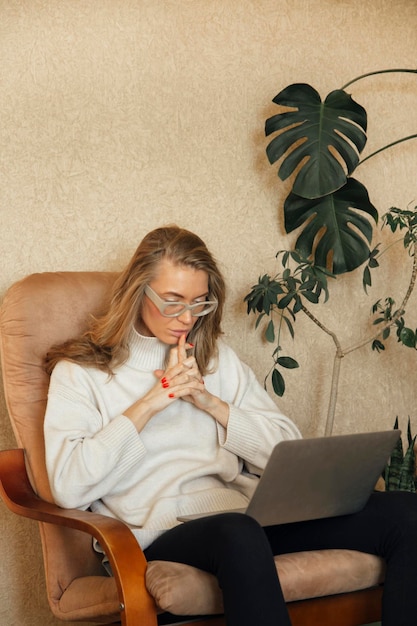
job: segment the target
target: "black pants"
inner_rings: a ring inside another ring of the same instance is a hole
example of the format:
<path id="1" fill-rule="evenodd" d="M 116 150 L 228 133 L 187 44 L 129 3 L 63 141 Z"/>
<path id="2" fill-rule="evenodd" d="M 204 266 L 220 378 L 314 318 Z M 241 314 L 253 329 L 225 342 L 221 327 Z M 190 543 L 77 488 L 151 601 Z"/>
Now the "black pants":
<path id="1" fill-rule="evenodd" d="M 273 560 L 273 555 L 307 550 L 341 548 L 362 551 L 383 557 L 387 564 L 382 613 L 382 626 L 417 626 L 417 495 L 403 492 L 373 493 L 364 510 L 356 514 L 335 518 L 262 528 L 250 517 L 237 513 L 225 513 L 188 522 L 165 532 L 146 549 L 145 554 L 148 560 L 169 560 L 188 564 L 212 573 L 216 576 L 223 593 L 227 626 L 291 626 Z"/>

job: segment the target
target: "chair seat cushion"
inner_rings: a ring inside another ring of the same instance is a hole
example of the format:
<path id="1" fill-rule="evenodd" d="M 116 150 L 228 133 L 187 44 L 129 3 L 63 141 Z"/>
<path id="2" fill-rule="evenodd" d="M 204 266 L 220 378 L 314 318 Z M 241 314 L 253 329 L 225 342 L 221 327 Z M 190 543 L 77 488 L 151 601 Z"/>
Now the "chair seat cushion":
<path id="1" fill-rule="evenodd" d="M 348 592 L 368 588 L 382 583 L 385 575 L 385 561 L 377 556 L 355 551 L 337 549 L 333 550 L 322 550 L 280 555 L 275 558 L 278 573 L 285 598 L 287 602 Z"/>
<path id="2" fill-rule="evenodd" d="M 377 585 L 383 582 L 385 571 L 385 562 L 378 557 L 354 551 L 344 550 L 320 550 L 275 556 L 275 562 L 286 602 L 330 595 L 363 589 Z M 183 564 L 164 561 L 153 561 L 148 564 L 145 584 L 160 610 L 179 615 L 209 615 L 223 612 L 222 595 L 216 579 L 213 575 Z"/>
<path id="3" fill-rule="evenodd" d="M 322 551 L 300 552 L 275 556 L 275 562 L 286 602 L 331 595 L 364 589 L 380 584 L 384 581 L 385 565 L 383 560 L 375 556 L 349 550 L 320 550 Z M 165 561 L 153 561 L 148 563 L 146 575 L 146 587 L 155 600 L 159 612 L 168 611 L 173 614 L 182 615 L 211 615 L 223 612 L 222 595 L 215 576 L 187 565 Z M 52 608 L 55 615 L 64 620 L 82 620 L 94 621 L 94 616 L 101 614 L 101 623 L 105 622 L 104 615 L 108 615 L 108 622 L 117 621 L 119 602 L 115 579 L 112 577 L 90 576 L 76 579 L 66 588 L 61 597 Z"/>

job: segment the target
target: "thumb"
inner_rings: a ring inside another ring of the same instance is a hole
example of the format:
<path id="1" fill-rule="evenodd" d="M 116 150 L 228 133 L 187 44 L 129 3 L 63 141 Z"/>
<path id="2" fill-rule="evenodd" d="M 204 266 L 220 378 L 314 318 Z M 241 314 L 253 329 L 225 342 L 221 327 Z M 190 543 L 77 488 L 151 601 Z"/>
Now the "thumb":
<path id="1" fill-rule="evenodd" d="M 164 370 L 160 369 L 156 369 L 158 370 L 154 370 L 154 375 L 157 377 L 155 378 L 161 379 L 164 373 Z"/>

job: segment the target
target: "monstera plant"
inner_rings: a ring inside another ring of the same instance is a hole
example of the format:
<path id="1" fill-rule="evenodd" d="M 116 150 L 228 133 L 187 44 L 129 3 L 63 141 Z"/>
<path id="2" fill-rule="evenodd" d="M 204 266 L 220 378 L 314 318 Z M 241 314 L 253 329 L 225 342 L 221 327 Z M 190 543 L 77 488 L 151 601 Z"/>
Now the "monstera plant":
<path id="1" fill-rule="evenodd" d="M 370 201 L 366 188 L 351 175 L 362 163 L 395 144 L 417 136 L 413 135 L 398 140 L 378 150 L 361 161 L 360 156 L 367 142 L 367 112 L 344 90 L 357 81 L 373 74 L 392 72 L 409 72 L 417 74 L 417 70 L 384 70 L 363 75 L 351 81 L 341 88 L 333 91 L 322 101 L 318 92 L 308 84 L 293 84 L 284 89 L 273 99 L 274 103 L 288 109 L 268 119 L 265 126 L 266 136 L 279 132 L 270 142 L 266 151 L 271 165 L 284 156 L 278 170 L 278 175 L 282 181 L 295 174 L 292 190 L 284 202 L 284 219 L 286 232 L 289 233 L 302 226 L 302 230 L 294 246 L 305 258 L 311 257 L 316 265 L 327 267 L 335 274 L 352 271 L 368 259 L 374 224 L 378 221 L 378 212 Z"/>
<path id="2" fill-rule="evenodd" d="M 371 201 L 364 185 L 352 175 L 362 163 L 391 146 L 417 137 L 417 133 L 400 139 L 385 146 L 361 160 L 361 154 L 367 142 L 367 112 L 345 90 L 355 82 L 372 75 L 396 72 L 417 74 L 417 70 L 399 69 L 371 72 L 354 79 L 339 89 L 333 91 L 323 100 L 312 86 L 305 84 L 293 84 L 280 91 L 272 101 L 280 107 L 280 112 L 266 120 L 265 133 L 267 137 L 273 136 L 266 150 L 271 165 L 279 162 L 278 175 L 282 182 L 291 179 L 292 187 L 283 204 L 284 224 L 287 233 L 298 232 L 294 247 L 290 250 L 280 250 L 277 254 L 282 264 L 282 270 L 272 277 L 267 274 L 262 275 L 245 298 L 248 313 L 257 314 L 256 328 L 266 316 L 265 338 L 275 346 L 272 356 L 272 365 L 265 379 L 265 385 L 270 376 L 274 392 L 281 396 L 286 390 L 281 368 L 294 368 L 299 366 L 293 358 L 283 355 L 280 340 L 283 325 L 294 336 L 294 322 L 297 314 L 301 311 L 333 339 L 336 347 L 331 394 L 326 429 L 326 435 L 332 431 L 341 357 L 369 341 L 374 349 L 384 350 L 383 340 L 387 339 L 391 328 L 396 325 L 398 340 L 411 347 L 410 334 L 405 342 L 406 331 L 403 315 L 416 278 L 417 264 L 413 263 L 409 286 L 400 307 L 396 308 L 392 298 L 374 305 L 378 326 L 374 336 L 348 348 L 343 348 L 334 332 L 324 326 L 310 310 L 310 305 L 329 298 L 329 281 L 341 275 L 363 267 L 363 285 L 366 291 L 371 284 L 371 270 L 379 266 L 380 247 L 371 248 L 374 230 L 378 222 L 378 211 Z M 384 216 L 383 222 L 393 233 L 403 231 L 402 242 L 413 256 L 417 239 L 417 206 L 415 211 L 393 209 Z M 417 334 L 412 332 L 417 345 Z"/>
<path id="3" fill-rule="evenodd" d="M 274 163 L 287 153 L 278 170 L 279 177 L 284 181 L 298 168 L 293 187 L 284 204 L 285 230 L 289 233 L 305 224 L 294 246 L 305 257 L 313 256 L 315 265 L 327 267 L 331 255 L 330 265 L 333 272 L 338 274 L 355 269 L 367 259 L 369 252 L 367 243 L 371 240 L 373 230 L 368 215 L 376 222 L 378 218 L 377 211 L 370 201 L 365 187 L 350 176 L 359 163 L 359 156 L 366 143 L 367 116 L 364 108 L 358 104 L 343 90 L 332 91 L 323 102 L 315 88 L 305 84 L 294 84 L 281 91 L 273 100 L 276 104 L 296 109 L 272 116 L 266 123 L 266 135 L 281 131 L 268 145 L 267 154 L 270 162 Z M 361 237 L 353 227 L 360 231 Z"/>

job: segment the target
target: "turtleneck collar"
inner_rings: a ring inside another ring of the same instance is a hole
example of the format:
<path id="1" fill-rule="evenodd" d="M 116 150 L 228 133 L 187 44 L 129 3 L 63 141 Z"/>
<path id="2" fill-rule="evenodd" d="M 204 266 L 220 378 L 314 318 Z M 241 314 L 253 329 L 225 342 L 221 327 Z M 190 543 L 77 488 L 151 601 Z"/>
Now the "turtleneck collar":
<path id="1" fill-rule="evenodd" d="M 171 346 L 163 343 L 155 337 L 149 337 L 141 335 L 133 328 L 129 335 L 129 347 L 130 355 L 128 360 L 128 364 L 143 371 L 153 371 L 156 369 L 165 369 L 166 359 Z"/>

